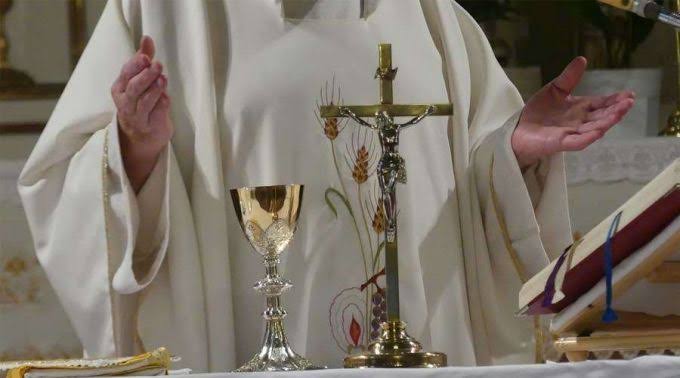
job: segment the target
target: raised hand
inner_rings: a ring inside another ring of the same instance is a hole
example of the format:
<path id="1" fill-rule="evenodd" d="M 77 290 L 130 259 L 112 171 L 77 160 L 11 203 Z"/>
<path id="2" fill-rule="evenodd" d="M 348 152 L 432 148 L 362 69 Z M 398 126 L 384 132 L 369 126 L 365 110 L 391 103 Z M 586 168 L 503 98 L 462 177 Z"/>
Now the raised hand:
<path id="1" fill-rule="evenodd" d="M 141 40 L 139 50 L 122 68 L 119 76 L 112 86 L 111 93 L 117 109 L 118 124 L 120 133 L 120 145 L 125 169 L 132 186 L 137 193 L 140 189 L 151 173 L 160 153 L 170 140 L 174 129 L 170 116 L 170 99 L 166 92 L 168 82 L 161 63 L 153 60 L 155 52 L 154 42 L 150 37 L 144 36 Z"/>
<path id="2" fill-rule="evenodd" d="M 630 91 L 619 92 L 604 96 L 572 96 L 571 93 L 580 81 L 586 69 L 587 61 L 582 57 L 576 57 L 559 76 L 536 93 L 525 105 L 519 123 L 512 136 L 512 147 L 521 168 L 525 168 L 533 164 L 543 157 L 547 157 L 557 152 L 581 150 L 602 137 L 609 129 L 620 121 L 634 104 L 634 93 Z"/>

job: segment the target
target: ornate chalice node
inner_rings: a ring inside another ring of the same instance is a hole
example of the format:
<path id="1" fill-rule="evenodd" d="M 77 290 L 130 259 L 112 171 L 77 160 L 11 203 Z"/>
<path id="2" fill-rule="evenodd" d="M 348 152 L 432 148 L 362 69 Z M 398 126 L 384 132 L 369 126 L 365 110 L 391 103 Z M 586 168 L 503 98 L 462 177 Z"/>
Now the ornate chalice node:
<path id="1" fill-rule="evenodd" d="M 266 297 L 266 308 L 263 314 L 266 326 L 261 349 L 251 360 L 236 370 L 238 372 L 280 371 L 320 369 L 325 367 L 315 365 L 303 357 L 295 353 L 289 345 L 284 330 L 283 320 L 287 313 L 281 305 L 280 296 L 292 287 L 292 283 L 279 275 L 278 270 L 279 256 L 293 238 L 301 208 L 303 185 L 278 185 L 276 186 L 248 187 L 233 189 L 230 192 L 240 225 L 253 248 L 262 256 L 265 267 L 266 277 L 256 282 L 253 288 Z"/>

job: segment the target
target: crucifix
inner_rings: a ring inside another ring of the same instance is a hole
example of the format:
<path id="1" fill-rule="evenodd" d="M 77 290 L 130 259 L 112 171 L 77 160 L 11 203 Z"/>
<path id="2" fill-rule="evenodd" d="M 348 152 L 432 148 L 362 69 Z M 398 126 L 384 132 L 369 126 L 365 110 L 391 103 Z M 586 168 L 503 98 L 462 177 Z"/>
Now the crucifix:
<path id="1" fill-rule="evenodd" d="M 345 367 L 438 367 L 446 365 L 446 354 L 434 352 L 423 352 L 420 344 L 406 333 L 405 323 L 400 320 L 399 307 L 398 256 L 397 218 L 398 214 L 396 188 L 398 183 L 405 184 L 407 180 L 404 158 L 399 154 L 399 137 L 402 130 L 417 124 L 427 116 L 449 116 L 453 114 L 452 104 L 394 104 L 392 82 L 397 74 L 397 68 L 392 68 L 391 44 L 379 44 L 379 64 L 374 77 L 380 79 L 380 104 L 370 105 L 321 106 L 320 113 L 322 118 L 349 117 L 362 127 L 367 127 L 378 132 L 382 152 L 376 171 L 386 217 L 384 240 L 386 285 L 387 321 L 382 324 L 380 337 L 370 344 L 367 352 L 346 357 L 344 361 Z M 408 122 L 396 123 L 393 117 L 412 117 Z M 367 122 L 361 117 L 374 119 L 374 123 Z"/>

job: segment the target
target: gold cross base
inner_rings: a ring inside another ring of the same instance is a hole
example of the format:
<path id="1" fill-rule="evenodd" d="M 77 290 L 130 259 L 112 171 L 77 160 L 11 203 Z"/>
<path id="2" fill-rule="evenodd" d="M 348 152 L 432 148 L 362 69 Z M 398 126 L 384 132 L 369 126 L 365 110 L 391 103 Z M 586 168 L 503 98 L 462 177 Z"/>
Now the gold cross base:
<path id="1" fill-rule="evenodd" d="M 400 321 L 388 321 L 381 324 L 382 329 L 381 334 L 378 339 L 370 344 L 367 352 L 347 357 L 344 360 L 344 368 L 434 368 L 447 366 L 447 358 L 445 354 L 437 352 L 423 352 L 421 345 L 407 334 L 405 328 L 405 323 Z"/>

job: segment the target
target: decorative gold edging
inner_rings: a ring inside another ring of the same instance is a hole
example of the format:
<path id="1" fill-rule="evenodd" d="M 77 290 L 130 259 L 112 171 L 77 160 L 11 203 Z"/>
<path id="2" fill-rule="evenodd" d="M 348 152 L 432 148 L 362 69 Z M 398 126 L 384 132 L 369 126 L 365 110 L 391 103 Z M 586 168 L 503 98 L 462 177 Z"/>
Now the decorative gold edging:
<path id="1" fill-rule="evenodd" d="M 490 191 L 494 213 L 496 216 L 506 249 L 522 283 L 526 283 L 529 277 L 528 277 L 524 268 L 519 258 L 518 252 L 514 249 L 509 233 L 506 220 L 501 208 L 500 201 L 498 197 L 493 178 L 493 170 L 495 162 L 495 152 L 491 157 L 491 161 L 489 171 L 489 181 Z"/>
<path id="2" fill-rule="evenodd" d="M 522 283 L 526 283 L 528 279 L 525 269 L 520 260 L 517 252 L 513 247 L 506 220 L 503 214 L 496 190 L 493 178 L 493 170 L 495 162 L 495 153 L 492 153 L 489 171 L 489 181 L 490 191 L 494 213 L 496 216 L 506 249 L 511 259 L 517 273 Z M 539 315 L 533 315 L 533 321 L 535 344 L 535 363 L 545 363 L 544 348 L 544 339 L 545 335 L 541 326 L 541 320 Z"/>
<path id="3" fill-rule="evenodd" d="M 62 360 L 24 361 L 19 361 L 5 364 L 12 366 L 7 373 L 7 378 L 22 378 L 28 373 L 34 370 L 60 370 L 64 371 L 75 370 L 84 370 L 102 368 L 110 368 L 119 367 L 122 371 L 117 374 L 130 373 L 143 370 L 146 368 L 154 368 L 163 369 L 167 371 L 170 365 L 171 358 L 169 352 L 164 348 L 159 348 L 154 351 L 131 357 L 112 359 L 84 359 Z M 130 370 L 123 370 L 128 366 Z"/>
<path id="4" fill-rule="evenodd" d="M 565 354 L 567 358 L 570 362 L 578 362 L 586 360 L 590 353 L 605 352 L 615 353 L 616 352 L 636 352 L 646 350 L 675 350 L 680 348 L 680 330 L 669 330 L 668 333 L 655 333 L 631 335 L 612 335 L 577 337 L 567 337 L 559 338 L 554 342 L 554 346 L 557 351 Z"/>
<path id="5" fill-rule="evenodd" d="M 108 290 L 112 290 L 111 284 L 113 277 L 111 254 L 110 225 L 109 227 L 110 209 L 110 196 L 108 180 L 109 162 L 109 128 L 107 127 L 104 131 L 104 141 L 101 167 L 102 167 L 101 177 L 103 214 L 104 220 L 105 244 L 107 260 L 107 272 L 109 285 Z M 117 346 L 115 325 L 116 323 L 114 319 L 114 308 L 115 306 L 113 296 L 109 292 L 109 302 L 111 309 L 112 324 L 111 322 L 114 349 L 117 353 Z"/>
<path id="6" fill-rule="evenodd" d="M 616 336 L 612 335 L 600 336 L 572 337 L 568 337 L 558 338 L 554 344 L 555 348 L 560 352 L 589 351 L 589 352 L 604 351 L 638 350 L 645 349 L 673 349 L 680 348 L 680 329 L 667 334 L 644 334 L 625 336 Z"/>

